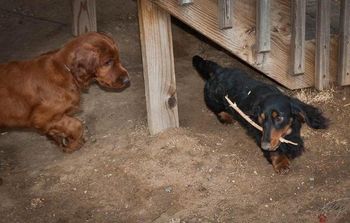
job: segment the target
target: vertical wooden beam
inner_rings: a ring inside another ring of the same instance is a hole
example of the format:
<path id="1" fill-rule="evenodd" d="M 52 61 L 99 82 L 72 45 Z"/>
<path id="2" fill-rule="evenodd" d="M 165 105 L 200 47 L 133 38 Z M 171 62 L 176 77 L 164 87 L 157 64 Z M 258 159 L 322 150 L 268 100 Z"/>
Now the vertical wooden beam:
<path id="1" fill-rule="evenodd" d="M 145 88 L 149 130 L 151 134 L 156 134 L 168 128 L 179 126 L 176 88 L 173 51 L 170 15 L 149 0 L 138 0 L 139 23 L 143 65 L 143 69 L 145 82 Z"/>
<path id="2" fill-rule="evenodd" d="M 219 28 L 221 29 L 225 29 L 232 28 L 233 20 L 233 0 L 218 0 L 218 10 Z"/>
<path id="3" fill-rule="evenodd" d="M 257 0 L 256 3 L 256 33 L 257 47 L 257 51 L 258 53 L 267 52 L 271 50 L 270 37 L 270 0 Z"/>
<path id="4" fill-rule="evenodd" d="M 292 31 L 291 40 L 291 75 L 299 75 L 304 73 L 305 69 L 305 31 L 306 9 L 306 0 L 291 0 L 291 17 L 292 15 L 291 22 L 292 20 L 291 27 Z"/>
<path id="5" fill-rule="evenodd" d="M 331 18 L 330 11 L 331 3 L 330 5 L 330 0 L 320 0 L 316 2 L 317 6 L 316 19 L 316 39 L 315 62 L 315 86 L 318 90 L 322 90 L 328 88 L 330 84 L 329 59 L 330 53 L 330 22 Z"/>
<path id="6" fill-rule="evenodd" d="M 340 24 L 340 28 L 339 49 L 339 58 L 338 79 L 338 84 L 341 85 L 350 85 L 350 1 L 348 0 L 342 0 L 341 3 Z"/>
<path id="7" fill-rule="evenodd" d="M 97 31 L 96 16 L 96 9 L 95 0 L 72 0 L 73 18 L 73 35 L 77 36 L 84 33 L 92 31 Z"/>
<path id="8" fill-rule="evenodd" d="M 194 1 L 192 0 L 178 0 L 178 4 L 183 5 L 190 4 Z"/>

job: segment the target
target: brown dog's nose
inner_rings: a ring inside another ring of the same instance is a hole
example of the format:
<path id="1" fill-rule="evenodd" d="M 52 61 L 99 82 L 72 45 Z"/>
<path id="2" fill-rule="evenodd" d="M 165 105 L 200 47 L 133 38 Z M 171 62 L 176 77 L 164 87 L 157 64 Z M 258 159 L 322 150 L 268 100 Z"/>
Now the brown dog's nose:
<path id="1" fill-rule="evenodd" d="M 129 77 L 125 76 L 127 77 L 124 77 L 122 81 L 124 85 L 130 86 L 128 85 L 130 85 L 130 81 Z"/>

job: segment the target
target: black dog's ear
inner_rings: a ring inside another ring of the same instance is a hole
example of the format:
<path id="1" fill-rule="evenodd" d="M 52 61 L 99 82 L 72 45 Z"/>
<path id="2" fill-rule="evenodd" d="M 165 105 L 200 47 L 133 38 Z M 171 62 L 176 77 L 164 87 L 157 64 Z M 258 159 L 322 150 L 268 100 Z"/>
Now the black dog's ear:
<path id="1" fill-rule="evenodd" d="M 260 115 L 262 111 L 260 104 L 255 104 L 251 110 L 252 111 L 248 114 L 251 116 L 255 118 L 255 119 L 259 119 L 258 118 Z"/>
<path id="2" fill-rule="evenodd" d="M 325 129 L 327 128 L 329 124 L 329 120 L 325 117 L 323 115 L 321 111 L 313 106 L 306 104 L 295 98 L 291 98 L 291 108 L 292 114 L 296 116 L 304 122 L 305 122 L 311 127 L 315 129 Z"/>

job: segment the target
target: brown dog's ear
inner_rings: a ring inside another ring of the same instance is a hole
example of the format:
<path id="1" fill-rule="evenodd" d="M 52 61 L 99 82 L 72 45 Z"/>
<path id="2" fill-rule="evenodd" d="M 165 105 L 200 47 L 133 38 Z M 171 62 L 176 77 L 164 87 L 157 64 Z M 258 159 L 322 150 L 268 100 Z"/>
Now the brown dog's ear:
<path id="1" fill-rule="evenodd" d="M 81 87 L 85 88 L 89 85 L 91 81 L 95 76 L 97 69 L 99 65 L 99 56 L 97 51 L 92 47 L 82 47 L 77 49 L 72 53 L 71 57 L 70 68 L 72 73 L 77 81 Z"/>

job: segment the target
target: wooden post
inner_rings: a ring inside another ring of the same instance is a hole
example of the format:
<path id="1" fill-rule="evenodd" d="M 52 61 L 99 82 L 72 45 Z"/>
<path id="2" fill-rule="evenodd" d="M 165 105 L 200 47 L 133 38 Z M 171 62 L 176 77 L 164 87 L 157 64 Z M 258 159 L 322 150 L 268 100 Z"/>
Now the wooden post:
<path id="1" fill-rule="evenodd" d="M 233 20 L 233 0 L 218 0 L 218 10 L 219 28 L 221 29 L 225 29 L 232 28 Z"/>
<path id="2" fill-rule="evenodd" d="M 178 3 L 181 5 L 191 4 L 193 1 L 194 0 L 178 0 Z"/>
<path id="3" fill-rule="evenodd" d="M 149 129 L 151 134 L 155 134 L 171 127 L 179 127 L 176 88 L 174 65 L 172 38 L 170 15 L 149 0 L 138 0 L 139 23 L 143 65 L 143 69 L 144 75 Z"/>
<path id="4" fill-rule="evenodd" d="M 304 73 L 305 69 L 305 31 L 306 9 L 306 0 L 292 0 L 291 3 L 291 22 L 292 20 L 291 26 L 292 30 L 291 41 L 291 75 L 299 75 Z"/>
<path id="5" fill-rule="evenodd" d="M 257 51 L 258 53 L 267 52 L 271 50 L 270 39 L 270 0 L 257 0 L 256 3 L 256 31 Z"/>
<path id="6" fill-rule="evenodd" d="M 73 35 L 77 36 L 84 33 L 92 31 L 97 31 L 96 18 L 96 9 L 95 0 L 72 0 L 73 18 Z"/>
<path id="7" fill-rule="evenodd" d="M 330 12 L 330 6 L 331 8 L 330 0 L 320 0 L 316 2 L 317 6 L 316 19 L 316 39 L 315 62 L 315 86 L 318 90 L 322 90 L 329 87 L 330 83 L 329 63 L 330 47 L 330 21 L 331 17 Z"/>
<path id="8" fill-rule="evenodd" d="M 342 0 L 341 3 L 340 25 L 339 52 L 339 54 L 338 83 L 340 85 L 350 85 L 350 1 L 348 0 Z"/>

